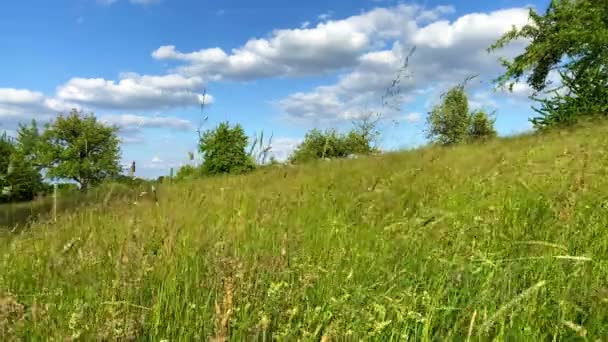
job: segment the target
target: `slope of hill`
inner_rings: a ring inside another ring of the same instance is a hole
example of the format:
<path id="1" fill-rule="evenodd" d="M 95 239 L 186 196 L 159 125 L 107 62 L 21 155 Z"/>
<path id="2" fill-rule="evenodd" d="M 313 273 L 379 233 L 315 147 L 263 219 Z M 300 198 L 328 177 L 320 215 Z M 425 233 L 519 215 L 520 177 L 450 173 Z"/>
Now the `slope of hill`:
<path id="1" fill-rule="evenodd" d="M 56 225 L 40 223 L 18 236 L 0 239 L 0 337 L 25 338 L 139 339 L 148 340 L 320 340 L 488 340 L 563 340 L 583 336 L 593 341 L 608 338 L 608 126 L 602 125 L 569 131 L 496 140 L 486 145 L 423 149 L 354 160 L 323 162 L 299 167 L 267 168 L 243 177 L 221 177 L 160 188 L 160 205 L 119 203 L 107 207 L 99 206 L 61 218 Z"/>

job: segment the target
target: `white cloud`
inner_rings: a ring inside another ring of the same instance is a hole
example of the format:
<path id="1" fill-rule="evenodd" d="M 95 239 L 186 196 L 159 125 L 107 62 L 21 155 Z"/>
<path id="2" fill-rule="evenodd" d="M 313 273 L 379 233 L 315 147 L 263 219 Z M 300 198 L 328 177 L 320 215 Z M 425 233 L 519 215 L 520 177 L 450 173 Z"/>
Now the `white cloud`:
<path id="1" fill-rule="evenodd" d="M 452 23 L 446 20 L 437 21 L 426 26 L 417 31 L 412 38 L 412 42 L 418 46 L 422 47 L 439 48 L 448 48 L 457 45 L 463 45 L 474 44 L 480 41 L 484 42 L 493 41 L 514 26 L 521 26 L 527 23 L 528 19 L 528 9 L 520 8 L 511 9 L 501 10 L 490 13 L 475 13 L 464 15 Z"/>
<path id="2" fill-rule="evenodd" d="M 287 160 L 292 153 L 302 141 L 302 139 L 293 138 L 287 137 L 279 137 L 272 140 L 270 155 L 274 157 L 278 161 L 282 162 Z"/>
<path id="3" fill-rule="evenodd" d="M 167 128 L 185 131 L 194 129 L 193 123 L 187 120 L 174 117 L 169 117 L 155 116 L 151 117 L 129 114 L 125 114 L 121 115 L 105 115 L 99 120 L 105 123 L 118 126 L 126 130 L 140 129 L 143 128 Z"/>
<path id="4" fill-rule="evenodd" d="M 360 55 L 351 71 L 341 76 L 336 84 L 320 86 L 309 92 L 298 92 L 278 101 L 279 108 L 289 117 L 316 121 L 321 120 L 350 119 L 373 110 L 380 110 L 380 100 L 385 90 L 396 76 L 401 62 L 411 46 L 416 45 L 416 52 L 410 59 L 409 68 L 412 78 L 403 79 L 399 86 L 403 96 L 398 103 L 402 104 L 412 100 L 418 92 L 431 86 L 437 91 L 455 84 L 474 74 L 491 75 L 501 71 L 497 54 L 488 54 L 486 48 L 514 25 L 522 25 L 528 21 L 528 11 L 524 8 L 518 8 L 485 13 L 476 13 L 463 16 L 452 23 L 445 21 L 438 21 L 418 28 L 419 17 L 412 18 L 413 26 L 402 23 L 393 29 L 401 29 L 401 34 L 391 50 L 377 50 Z M 500 54 L 510 58 L 523 47 L 520 42 Z M 450 12 L 451 8 L 435 8 L 436 15 Z M 429 11 L 418 11 L 413 13 L 429 18 Z M 469 88 L 478 88 L 480 83 L 477 79 Z"/>
<path id="5" fill-rule="evenodd" d="M 19 104 L 36 103 L 44 101 L 44 96 L 41 92 L 36 92 L 25 89 L 4 88 L 0 88 L 0 103 L 9 104 Z"/>
<path id="6" fill-rule="evenodd" d="M 169 171 L 172 167 L 174 170 L 174 175 L 180 167 L 186 164 L 184 161 L 179 161 L 173 158 L 171 160 L 163 159 L 158 156 L 154 156 L 150 161 L 143 164 L 143 169 L 154 170 L 164 170 Z"/>
<path id="7" fill-rule="evenodd" d="M 415 123 L 421 121 L 422 117 L 422 114 L 418 112 L 411 112 L 404 116 L 404 120 L 411 123 Z"/>
<path id="8" fill-rule="evenodd" d="M 359 56 L 385 44 L 382 41 L 399 39 L 406 33 L 416 28 L 414 16 L 419 7 L 401 5 L 393 8 L 378 8 L 365 13 L 340 20 L 335 20 L 319 23 L 316 27 L 274 30 L 270 38 L 252 38 L 242 46 L 234 49 L 228 53 L 219 48 L 209 48 L 187 53 L 179 51 L 172 45 L 162 46 L 152 53 L 153 58 L 161 60 L 178 60 L 186 63 L 175 70 L 183 75 L 198 76 L 212 80 L 230 79 L 235 80 L 248 80 L 271 77 L 318 75 L 354 66 L 358 61 Z"/>
<path id="9" fill-rule="evenodd" d="M 333 17 L 333 11 L 329 11 L 325 13 L 323 13 L 317 16 L 318 19 L 322 21 L 326 21 Z"/>
<path id="10" fill-rule="evenodd" d="M 45 121 L 52 117 L 59 112 L 70 110 L 72 108 L 78 108 L 76 104 L 71 104 L 59 99 L 51 98 L 46 97 L 43 93 L 25 89 L 5 88 L 0 88 L 0 123 L 7 127 L 14 127 L 17 123 L 29 120 L 34 118 L 40 121 Z"/>
<path id="11" fill-rule="evenodd" d="M 381 110 L 379 103 L 383 93 L 397 74 L 402 62 L 410 47 L 416 46 L 417 50 L 410 62 L 411 79 L 403 79 L 400 87 L 402 95 L 397 102 L 402 104 L 413 99 L 417 91 L 433 85 L 438 88 L 452 85 L 474 74 L 489 75 L 500 70 L 497 54 L 488 54 L 485 48 L 514 26 L 520 26 L 528 22 L 528 8 L 505 9 L 487 13 L 472 13 L 461 16 L 452 22 L 441 19 L 456 10 L 451 6 L 439 6 L 432 8 L 404 4 L 386 8 L 378 8 L 343 19 L 321 18 L 322 22 L 313 27 L 303 24 L 300 28 L 274 30 L 269 38 L 252 38 L 243 45 L 228 52 L 216 47 L 192 52 L 181 52 L 173 45 L 162 46 L 152 53 L 153 58 L 160 60 L 175 60 L 183 62 L 174 72 L 191 77 L 200 77 L 206 80 L 251 80 L 274 77 L 291 77 L 327 74 L 338 71 L 342 72 L 337 83 L 317 87 L 308 92 L 299 92 L 275 102 L 289 118 L 312 120 L 351 119 L 369 112 Z M 524 47 L 517 43 L 499 53 L 504 57 L 512 57 Z"/>
<path id="12" fill-rule="evenodd" d="M 196 91 L 204 86 L 201 78 L 196 76 L 190 77 L 174 74 L 159 76 L 141 75 L 133 73 L 122 74 L 119 81 L 109 80 L 98 78 L 74 78 L 58 88 L 57 97 L 62 100 L 72 102 L 91 107 L 107 109 L 154 109 L 196 105 L 200 103 L 202 95 Z M 213 98 L 208 94 L 206 103 L 211 103 Z"/>

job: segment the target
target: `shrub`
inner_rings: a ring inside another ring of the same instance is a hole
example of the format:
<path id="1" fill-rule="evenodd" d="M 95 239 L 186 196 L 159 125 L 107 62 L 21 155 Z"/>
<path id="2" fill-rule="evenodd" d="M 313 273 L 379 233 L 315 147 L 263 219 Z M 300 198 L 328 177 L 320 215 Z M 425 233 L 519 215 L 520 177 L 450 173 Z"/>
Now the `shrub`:
<path id="1" fill-rule="evenodd" d="M 309 131 L 305 136 L 304 140 L 296 149 L 289 159 L 290 163 L 300 163 L 312 160 L 326 158 L 344 158 L 350 155 L 355 154 L 364 155 L 377 152 L 377 148 L 373 146 L 375 138 L 379 135 L 376 129 L 376 121 L 372 121 L 369 116 L 359 121 L 354 122 L 354 128 L 346 134 L 340 134 L 334 129 L 323 131 L 316 129 Z"/>
<path id="2" fill-rule="evenodd" d="M 468 138 L 473 141 L 485 140 L 496 137 L 497 133 L 494 126 L 495 119 L 490 118 L 490 117 L 484 110 L 478 110 L 471 113 L 470 124 L 468 130 Z"/>
<path id="3" fill-rule="evenodd" d="M 200 169 L 194 166 L 190 165 L 183 165 L 178 171 L 175 178 L 178 181 L 192 179 L 200 175 L 201 173 Z"/>
<path id="4" fill-rule="evenodd" d="M 205 131 L 200 140 L 199 149 L 204 154 L 204 160 L 202 166 L 202 171 L 207 174 L 224 174 L 222 173 L 236 174 L 246 172 L 252 170 L 255 166 L 253 161 L 245 150 L 247 146 L 248 139 L 242 127 L 238 124 L 233 127 L 230 126 L 228 122 L 222 122 L 214 129 Z"/>
<path id="5" fill-rule="evenodd" d="M 468 99 L 463 85 L 459 85 L 450 89 L 446 94 L 442 96 L 442 102 L 434 107 L 427 118 L 428 129 L 427 133 L 427 137 L 433 141 L 443 145 L 449 145 L 458 143 L 464 141 L 467 137 L 470 121 L 469 109 L 468 104 Z"/>
<path id="6" fill-rule="evenodd" d="M 467 140 L 474 141 L 485 140 L 496 136 L 497 134 L 494 128 L 494 121 L 484 110 L 479 110 L 469 113 L 468 98 L 465 91 L 464 83 L 451 88 L 448 92 L 442 96 L 442 101 L 434 107 L 427 118 L 427 137 L 432 141 L 442 145 L 450 145 L 460 143 Z"/>

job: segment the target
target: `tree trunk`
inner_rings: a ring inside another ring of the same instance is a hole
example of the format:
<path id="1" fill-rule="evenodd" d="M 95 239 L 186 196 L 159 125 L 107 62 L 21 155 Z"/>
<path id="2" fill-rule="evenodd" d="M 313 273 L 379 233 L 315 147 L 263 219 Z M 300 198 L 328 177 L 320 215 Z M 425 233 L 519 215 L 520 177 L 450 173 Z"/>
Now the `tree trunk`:
<path id="1" fill-rule="evenodd" d="M 82 179 L 79 181 L 80 185 L 80 192 L 82 193 L 86 193 L 88 190 L 88 182 L 86 180 Z"/>

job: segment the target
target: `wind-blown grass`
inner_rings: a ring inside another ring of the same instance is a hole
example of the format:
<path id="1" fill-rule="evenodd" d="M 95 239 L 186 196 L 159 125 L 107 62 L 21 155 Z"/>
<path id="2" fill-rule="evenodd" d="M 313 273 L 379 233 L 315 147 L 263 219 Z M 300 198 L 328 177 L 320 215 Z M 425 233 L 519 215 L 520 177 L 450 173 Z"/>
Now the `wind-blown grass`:
<path id="1" fill-rule="evenodd" d="M 316 163 L 300 167 L 266 168 L 247 176 L 221 177 L 160 187 L 158 207 L 151 203 L 99 205 L 61 217 L 56 225 L 41 223 L 0 244 L 0 337 L 33 339 L 64 338 L 167 341 L 188 340 L 470 340 L 607 340 L 608 330 L 608 125 L 575 130 L 497 140 L 482 146 L 473 145 L 450 148 L 430 148 L 359 159 Z"/>

